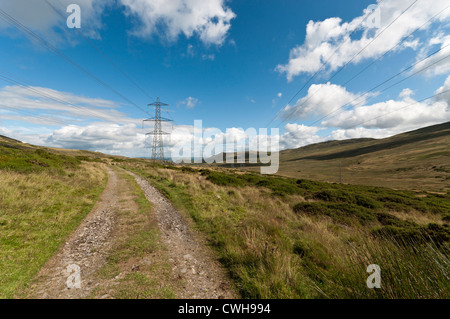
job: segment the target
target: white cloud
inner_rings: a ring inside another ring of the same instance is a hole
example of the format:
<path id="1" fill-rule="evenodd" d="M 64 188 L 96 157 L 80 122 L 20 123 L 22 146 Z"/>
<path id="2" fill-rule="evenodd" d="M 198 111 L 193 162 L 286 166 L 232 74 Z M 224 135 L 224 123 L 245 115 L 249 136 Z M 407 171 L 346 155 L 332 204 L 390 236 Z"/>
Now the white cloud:
<path id="1" fill-rule="evenodd" d="M 406 127 L 419 126 L 426 126 L 450 120 L 450 114 L 447 105 L 444 101 L 434 101 L 431 103 L 421 103 L 414 100 L 407 96 L 404 100 L 390 100 L 370 105 L 358 106 L 351 110 L 345 111 L 330 119 L 322 122 L 323 125 L 329 127 L 339 127 L 343 128 L 350 127 L 363 123 L 361 127 L 370 128 L 396 128 L 401 130 Z"/>
<path id="2" fill-rule="evenodd" d="M 199 103 L 200 103 L 199 99 L 190 96 L 184 100 L 180 102 L 178 102 L 178 105 L 186 105 L 187 108 L 193 108 Z"/>
<path id="3" fill-rule="evenodd" d="M 280 149 L 298 148 L 299 147 L 310 144 L 324 141 L 327 138 L 316 135 L 321 128 L 317 127 L 306 126 L 302 124 L 301 125 L 294 123 L 289 123 L 285 125 L 286 134 L 285 132 L 280 138 Z"/>
<path id="4" fill-rule="evenodd" d="M 403 89 L 399 94 L 399 97 L 403 98 L 408 97 L 414 94 L 414 93 L 411 89 L 407 88 Z"/>
<path id="5" fill-rule="evenodd" d="M 126 7 L 128 15 L 139 18 L 140 26 L 132 33 L 137 36 L 147 37 L 157 34 L 161 35 L 170 41 L 175 41 L 181 33 L 188 38 L 197 35 L 203 43 L 221 45 L 224 41 L 231 26 L 231 20 L 236 17 L 232 10 L 225 5 L 224 0 L 174 0 L 170 1 L 164 0 L 121 0 L 121 3 Z"/>
<path id="6" fill-rule="evenodd" d="M 236 17 L 235 13 L 225 5 L 225 0 L 210 0 L 206 1 L 198 0 L 120 0 L 119 3 L 124 6 L 127 16 L 133 18 L 137 26 L 131 33 L 136 36 L 147 37 L 157 34 L 170 41 L 175 41 L 181 34 L 188 38 L 196 36 L 206 45 L 214 44 L 219 45 L 223 44 L 231 26 L 231 20 Z M 66 11 L 68 4 L 77 3 L 81 9 L 81 17 L 82 33 L 95 39 L 100 37 L 99 31 L 102 27 L 101 17 L 106 6 L 116 4 L 114 0 L 68 0 L 48 0 L 53 7 L 63 14 L 64 18 L 59 15 L 45 1 L 15 0 L 2 0 L 2 9 L 25 25 L 34 30 L 46 35 L 46 39 L 51 39 L 53 43 L 60 42 L 66 37 L 61 37 L 61 32 L 69 34 L 66 24 L 66 19 L 69 15 Z M 0 19 L 0 29 L 11 31 L 11 26 Z"/>
<path id="7" fill-rule="evenodd" d="M 322 21 L 309 21 L 306 30 L 306 35 L 304 43 L 294 48 L 290 52 L 288 64 L 281 64 L 276 67 L 277 71 L 284 73 L 290 82 L 294 77 L 302 73 L 312 74 L 319 70 L 324 62 L 327 71 L 333 71 L 345 64 L 355 55 L 373 40 L 375 40 L 351 62 L 357 63 L 365 59 L 375 58 L 380 56 L 393 47 L 403 38 L 422 25 L 437 13 L 448 5 L 448 0 L 435 0 L 432 5 L 427 1 L 418 1 L 402 16 L 384 32 L 383 30 L 411 4 L 411 0 L 377 0 L 380 11 L 380 26 L 376 29 L 361 21 L 371 12 L 367 10 L 361 15 L 348 22 L 344 22 L 338 17 L 329 18 Z M 419 45 L 417 39 L 410 39 L 397 50 L 407 47 L 415 48 Z M 441 22 L 450 20 L 450 11 L 446 10 L 437 18 Z M 359 27 L 362 32 L 361 37 L 350 39 L 350 34 Z"/>
<path id="8" fill-rule="evenodd" d="M 356 127 L 358 128 L 344 129 L 338 129 L 331 132 L 329 139 L 332 140 L 341 140 L 357 138 L 383 138 L 394 135 L 402 133 L 408 131 L 408 129 L 385 129 L 375 128 L 369 129 L 362 127 Z M 412 129 L 416 128 L 418 127 L 413 127 Z"/>
<path id="9" fill-rule="evenodd" d="M 310 115 L 325 115 L 342 106 L 349 103 L 361 103 L 365 102 L 364 96 L 360 98 L 356 99 L 358 95 L 347 91 L 345 88 L 335 84 L 330 84 L 329 82 L 325 84 L 315 84 L 310 86 L 306 96 L 298 100 L 294 106 L 289 105 L 285 107 L 281 115 L 282 118 L 288 120 L 302 119 Z"/>
<path id="10" fill-rule="evenodd" d="M 359 132 L 352 127 L 357 126 L 361 123 L 362 127 L 368 129 L 388 129 L 392 131 L 398 132 L 444 122 L 450 120 L 450 94 L 448 92 L 434 98 L 436 99 L 419 102 L 411 98 L 413 91 L 407 88 L 402 90 L 399 96 L 401 100 L 389 100 L 369 105 L 358 105 L 349 110 L 341 111 L 334 116 L 321 122 L 326 127 L 352 128 L 354 132 Z M 450 75 L 446 80 L 443 86 L 436 90 L 435 94 L 450 90 Z"/>
<path id="11" fill-rule="evenodd" d="M 115 109 L 120 106 L 115 102 L 98 98 L 91 98 L 82 96 L 78 96 L 72 93 L 59 91 L 48 88 L 40 87 L 28 87 L 28 89 L 20 86 L 6 86 L 0 89 L 0 109 L 2 109 L 1 105 L 12 108 L 25 111 L 26 116 L 19 112 L 12 112 L 13 119 L 25 121 L 29 121 L 29 112 L 36 113 L 40 116 L 65 121 L 74 121 L 78 122 L 82 121 L 91 120 L 95 118 L 108 121 L 114 121 L 127 118 L 124 114 Z M 11 111 L 8 107 L 3 109 Z M 34 117 L 34 121 L 38 120 Z M 63 102 L 70 102 L 71 104 Z"/>
<path id="12" fill-rule="evenodd" d="M 450 92 L 445 92 L 450 90 L 450 76 L 448 76 L 445 81 L 445 83 L 441 87 L 436 90 L 435 94 L 440 94 L 437 96 L 437 100 L 445 101 L 449 106 L 450 108 Z"/>
<path id="13" fill-rule="evenodd" d="M 377 138 L 381 138 L 401 133 L 423 127 L 450 121 L 450 93 L 448 92 L 438 96 L 435 99 L 419 102 L 410 97 L 414 92 L 406 87 L 399 95 L 400 100 L 389 100 L 369 105 L 357 106 L 350 110 L 342 111 L 335 116 L 322 121 L 321 125 L 326 128 L 337 128 L 330 134 L 330 139 L 341 139 L 367 137 Z M 436 94 L 450 90 L 450 75 L 441 87 L 434 92 Z"/>
<path id="14" fill-rule="evenodd" d="M 92 150 L 93 151 L 103 151 L 108 153 L 115 152 L 128 152 L 134 149 L 144 149 L 145 135 L 141 128 L 138 129 L 136 124 L 132 124 L 120 125 L 108 123 L 97 123 L 94 125 L 83 126 L 71 125 L 65 126 L 52 132 L 47 138 L 46 142 L 51 145 L 64 148 Z"/>
<path id="15" fill-rule="evenodd" d="M 417 63 L 411 71 L 412 72 L 423 70 L 425 75 L 430 76 L 438 75 L 443 74 L 448 74 L 450 71 L 450 35 L 445 36 L 441 36 L 433 38 L 429 42 L 429 46 L 424 48 L 418 56 L 416 60 L 421 60 L 432 53 L 440 49 L 442 49 L 437 53 L 421 62 Z M 434 46 L 438 44 L 440 44 L 439 49 Z"/>
<path id="16" fill-rule="evenodd" d="M 276 95 L 280 98 L 282 97 L 282 93 L 280 92 Z"/>
<path id="17" fill-rule="evenodd" d="M 442 93 L 433 99 L 420 102 L 410 97 L 415 93 L 407 87 L 401 91 L 397 100 L 393 99 L 368 105 L 355 105 L 349 109 L 341 110 L 321 122 L 319 126 L 313 127 L 290 123 L 285 126 L 286 132 L 282 135 L 281 144 L 285 149 L 328 140 L 337 140 L 366 137 L 375 138 L 382 138 L 428 126 L 450 121 L 450 91 L 450 76 L 448 76 L 443 85 L 436 90 L 435 94 Z M 319 130 L 326 130 L 330 133 L 326 136 L 318 135 Z M 342 88 L 338 91 L 341 95 L 352 94 Z M 316 105 L 319 114 L 327 109 Z M 299 109 L 300 114 L 305 109 Z"/>
<path id="18" fill-rule="evenodd" d="M 420 127 L 439 123 L 450 120 L 450 93 L 448 92 L 442 94 L 431 101 L 419 102 L 412 98 L 415 92 L 408 88 L 404 88 L 399 94 L 399 100 L 393 99 L 372 104 L 367 104 L 367 99 L 378 93 L 367 94 L 360 97 L 360 94 L 349 92 L 344 87 L 329 83 L 323 84 L 311 85 L 306 96 L 298 100 L 295 105 L 285 107 L 280 115 L 285 121 L 293 121 L 307 118 L 311 116 L 329 116 L 321 122 L 322 127 L 331 128 L 335 127 L 343 129 L 350 128 L 361 123 L 364 128 L 371 129 L 387 129 L 391 131 L 378 132 L 373 136 L 378 136 L 392 132 L 402 132 Z M 436 90 L 435 94 L 450 90 L 450 75 L 442 86 Z M 352 129 L 352 136 L 362 130 Z M 365 137 L 370 132 L 365 132 Z"/>

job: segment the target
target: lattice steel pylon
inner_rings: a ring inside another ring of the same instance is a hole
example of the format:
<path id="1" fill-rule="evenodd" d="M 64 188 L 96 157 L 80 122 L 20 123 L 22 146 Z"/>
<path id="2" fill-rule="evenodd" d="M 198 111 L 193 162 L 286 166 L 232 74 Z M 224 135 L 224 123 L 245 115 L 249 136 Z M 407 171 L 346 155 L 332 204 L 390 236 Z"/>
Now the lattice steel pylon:
<path id="1" fill-rule="evenodd" d="M 163 162 L 164 160 L 163 138 L 161 136 L 171 134 L 166 132 L 162 131 L 162 127 L 161 122 L 168 122 L 173 120 L 161 117 L 161 106 L 168 106 L 168 104 L 162 103 L 158 97 L 154 103 L 148 104 L 149 108 L 152 106 L 155 108 L 155 115 L 154 117 L 143 120 L 143 122 L 150 121 L 154 121 L 154 128 L 152 132 L 145 133 L 148 135 L 153 135 L 152 152 L 151 159 L 156 160 Z"/>

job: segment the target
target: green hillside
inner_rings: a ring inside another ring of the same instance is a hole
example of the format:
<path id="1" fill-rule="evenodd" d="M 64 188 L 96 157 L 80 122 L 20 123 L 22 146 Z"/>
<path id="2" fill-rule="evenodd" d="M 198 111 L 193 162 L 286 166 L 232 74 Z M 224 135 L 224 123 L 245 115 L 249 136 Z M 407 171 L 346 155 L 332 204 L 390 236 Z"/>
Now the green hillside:
<path id="1" fill-rule="evenodd" d="M 330 182 L 339 182 L 362 185 L 383 186 L 401 189 L 424 190 L 441 192 L 445 193 L 450 190 L 450 122 L 448 122 L 381 139 L 369 139 L 365 138 L 323 142 L 295 149 L 284 150 L 280 152 L 280 162 L 279 175 Z M 245 167 L 238 167 L 244 170 L 259 171 L 257 165 L 246 164 Z M 219 166 L 232 167 L 228 163 Z"/>

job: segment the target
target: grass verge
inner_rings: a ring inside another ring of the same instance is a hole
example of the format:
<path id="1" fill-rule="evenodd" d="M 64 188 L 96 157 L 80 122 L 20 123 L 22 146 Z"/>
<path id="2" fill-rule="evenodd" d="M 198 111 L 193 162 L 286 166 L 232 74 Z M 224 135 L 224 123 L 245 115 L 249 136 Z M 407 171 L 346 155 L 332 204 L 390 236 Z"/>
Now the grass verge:
<path id="1" fill-rule="evenodd" d="M 45 263 L 59 248 L 71 231 L 75 229 L 92 208 L 105 186 L 107 178 L 105 171 L 99 164 L 86 163 L 76 160 L 63 161 L 57 157 L 50 157 L 46 159 L 45 166 L 40 165 L 45 161 L 27 162 L 23 160 L 26 156 L 20 157 L 15 165 L 10 159 L 7 166 L 4 161 L 0 166 L 0 205 L 0 298 L 7 298 L 20 297 L 27 285 Z M 41 154 L 32 154 L 28 157 L 40 158 Z"/>

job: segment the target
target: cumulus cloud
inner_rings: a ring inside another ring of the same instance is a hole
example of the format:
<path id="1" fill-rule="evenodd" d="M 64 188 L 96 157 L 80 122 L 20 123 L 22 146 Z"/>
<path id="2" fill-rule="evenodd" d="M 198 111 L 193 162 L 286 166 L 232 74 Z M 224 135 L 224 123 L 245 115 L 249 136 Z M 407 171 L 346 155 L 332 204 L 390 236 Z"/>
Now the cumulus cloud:
<path id="1" fill-rule="evenodd" d="M 434 101 L 431 103 L 420 103 L 408 97 L 402 100 L 390 100 L 370 105 L 358 106 L 351 110 L 344 111 L 331 119 L 323 121 L 322 124 L 329 127 L 340 127 L 344 128 L 356 126 L 361 123 L 362 127 L 369 128 L 401 128 L 417 126 L 425 126 L 443 122 L 450 119 L 450 114 L 447 105 L 444 101 Z"/>
<path id="2" fill-rule="evenodd" d="M 306 35 L 304 43 L 292 49 L 289 55 L 289 61 L 285 64 L 281 64 L 276 67 L 277 71 L 285 74 L 289 82 L 296 76 L 303 73 L 312 74 L 319 70 L 324 63 L 326 70 L 333 71 L 342 66 L 369 44 L 368 49 L 364 49 L 351 63 L 357 63 L 366 59 L 377 58 L 392 48 L 406 36 L 429 20 L 433 16 L 448 5 L 447 0 L 435 0 L 431 6 L 427 1 L 418 1 L 402 16 L 384 32 L 383 30 L 412 3 L 408 0 L 377 0 L 380 16 L 378 28 L 367 22 L 372 10 L 365 10 L 363 14 L 348 22 L 344 22 L 338 17 L 329 18 L 322 21 L 309 21 L 306 27 Z M 409 47 L 417 48 L 419 39 L 408 39 L 398 50 Z M 438 16 L 438 22 L 450 21 L 450 11 L 446 10 Z M 349 36 L 355 31 L 361 31 L 361 37 Z M 429 25 L 424 27 L 429 29 Z"/>
<path id="3" fill-rule="evenodd" d="M 147 37 L 157 34 L 164 37 L 170 41 L 175 41 L 181 34 L 189 38 L 195 35 L 205 44 L 212 44 L 221 45 L 224 41 L 231 26 L 231 20 L 236 17 L 235 13 L 225 5 L 225 0 L 210 0 L 206 1 L 198 0 L 174 0 L 170 1 L 162 0 L 121 0 L 121 2 L 126 8 L 128 15 L 137 18 L 140 25 L 134 30 L 133 34 L 142 37 Z"/>
<path id="4" fill-rule="evenodd" d="M 443 85 L 435 91 L 435 94 L 443 93 L 434 99 L 421 102 L 414 100 L 411 96 L 413 92 L 407 88 L 402 90 L 399 96 L 400 100 L 389 100 L 369 105 L 359 105 L 349 110 L 344 110 L 332 117 L 323 121 L 322 125 L 329 127 L 352 128 L 361 124 L 362 128 L 373 129 L 389 129 L 399 131 L 445 122 L 450 120 L 450 93 L 445 91 L 450 90 L 450 75 Z"/>
<path id="5" fill-rule="evenodd" d="M 366 137 L 375 138 L 382 138 L 427 126 L 450 121 L 450 76 L 448 76 L 444 84 L 435 91 L 435 98 L 419 102 L 412 97 L 414 92 L 407 87 L 400 92 L 398 99 L 392 99 L 371 104 L 362 104 L 354 105 L 348 109 L 341 110 L 332 116 L 323 120 L 319 126 L 308 126 L 290 123 L 285 126 L 286 131 L 281 138 L 281 144 L 283 148 L 292 148 L 328 140 L 337 140 Z M 327 109 L 319 106 L 319 114 Z M 327 131 L 327 135 L 319 134 L 320 130 Z M 306 109 L 300 109 L 300 113 Z"/>
<path id="6" fill-rule="evenodd" d="M 346 104 L 355 105 L 355 103 L 364 103 L 365 101 L 364 96 L 357 99 L 358 95 L 347 91 L 344 87 L 334 84 L 328 83 L 324 84 L 314 84 L 309 87 L 307 95 L 297 101 L 295 105 L 291 106 L 289 105 L 284 108 L 281 117 L 287 120 L 303 119 L 310 115 L 324 115 Z"/>
<path id="7" fill-rule="evenodd" d="M 326 137 L 322 137 L 316 134 L 322 128 L 311 126 L 306 126 L 302 124 L 301 125 L 294 123 L 289 123 L 284 126 L 286 131 L 280 138 L 280 148 L 282 149 L 297 148 L 306 145 L 320 142 L 326 140 Z"/>
<path id="8" fill-rule="evenodd" d="M 403 98 L 408 97 L 414 94 L 414 93 L 411 89 L 407 88 L 404 89 L 400 92 L 399 97 Z"/>

